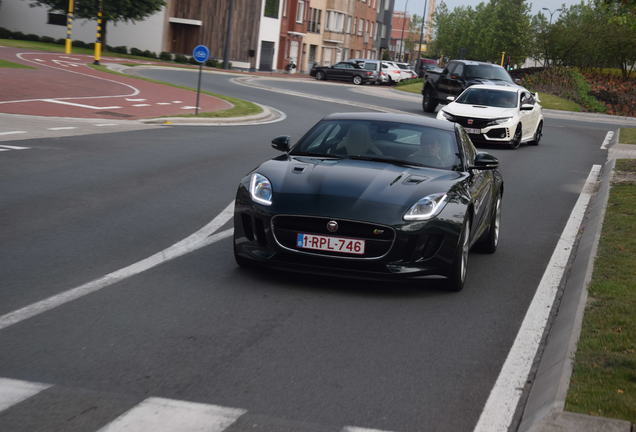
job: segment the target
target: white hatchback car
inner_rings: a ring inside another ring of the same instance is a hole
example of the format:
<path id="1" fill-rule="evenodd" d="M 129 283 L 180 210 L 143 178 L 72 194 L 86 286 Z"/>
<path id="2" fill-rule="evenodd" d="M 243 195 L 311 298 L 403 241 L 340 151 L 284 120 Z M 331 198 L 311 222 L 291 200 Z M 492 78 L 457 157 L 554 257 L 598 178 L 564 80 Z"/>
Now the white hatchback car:
<path id="1" fill-rule="evenodd" d="M 473 85 L 460 94 L 456 99 L 439 110 L 436 118 L 461 124 L 476 146 L 504 144 L 513 149 L 517 148 L 523 143 L 538 145 L 542 136 L 543 120 L 542 108 L 539 102 L 538 95 L 530 92 L 522 87 L 508 87 L 493 85 Z"/>
<path id="2" fill-rule="evenodd" d="M 400 82 L 402 80 L 402 76 L 401 69 L 394 62 L 390 61 L 382 61 L 382 72 L 386 73 L 388 77 L 389 84 Z"/>

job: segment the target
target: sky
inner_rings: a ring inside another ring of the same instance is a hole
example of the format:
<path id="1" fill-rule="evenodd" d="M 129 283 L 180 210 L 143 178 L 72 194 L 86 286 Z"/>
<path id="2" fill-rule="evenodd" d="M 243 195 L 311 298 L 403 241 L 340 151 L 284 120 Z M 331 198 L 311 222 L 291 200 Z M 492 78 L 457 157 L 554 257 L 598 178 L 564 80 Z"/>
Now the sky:
<path id="1" fill-rule="evenodd" d="M 534 15 L 544 7 L 554 10 L 560 8 L 562 4 L 569 6 L 580 3 L 580 0 L 528 0 L 528 3 L 531 4 L 531 14 Z M 424 0 L 395 0 L 394 11 L 403 11 L 406 3 L 408 2 L 408 12 L 420 15 L 422 15 L 424 8 Z M 482 2 L 488 3 L 486 2 L 489 0 L 436 0 L 437 4 L 439 4 L 444 1 L 450 10 L 458 6 L 475 6 Z M 554 20 L 558 15 L 558 11 L 554 15 Z"/>

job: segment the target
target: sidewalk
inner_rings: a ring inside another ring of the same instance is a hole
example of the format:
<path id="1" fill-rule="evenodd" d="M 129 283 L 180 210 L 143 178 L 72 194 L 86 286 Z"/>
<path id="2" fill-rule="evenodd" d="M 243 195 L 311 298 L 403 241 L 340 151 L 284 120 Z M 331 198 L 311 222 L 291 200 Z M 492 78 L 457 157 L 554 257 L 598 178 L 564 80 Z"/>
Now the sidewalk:
<path id="1" fill-rule="evenodd" d="M 0 52 L 0 59 L 31 66 L 36 69 L 0 68 L 0 80 L 3 90 L 0 94 L 0 109 L 1 113 L 83 118 L 126 119 L 132 120 L 194 113 L 196 94 L 191 91 L 138 79 L 116 75 L 96 70 L 88 66 L 92 61 L 92 56 L 84 55 L 69 55 L 5 47 Z M 200 112 L 212 112 L 231 108 L 232 104 L 224 100 L 201 93 L 200 100 Z M 139 62 L 127 59 L 103 58 L 101 62 Z M 196 82 L 192 82 L 192 87 L 196 87 Z"/>

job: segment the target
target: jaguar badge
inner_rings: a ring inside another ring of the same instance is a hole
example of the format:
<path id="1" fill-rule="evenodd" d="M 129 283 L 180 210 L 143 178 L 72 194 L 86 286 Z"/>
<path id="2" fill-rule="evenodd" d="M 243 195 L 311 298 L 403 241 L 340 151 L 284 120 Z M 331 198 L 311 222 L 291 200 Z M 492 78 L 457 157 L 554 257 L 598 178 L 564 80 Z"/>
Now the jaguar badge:
<path id="1" fill-rule="evenodd" d="M 337 231 L 338 229 L 338 224 L 337 222 L 332 220 L 327 223 L 327 230 L 332 233 Z"/>

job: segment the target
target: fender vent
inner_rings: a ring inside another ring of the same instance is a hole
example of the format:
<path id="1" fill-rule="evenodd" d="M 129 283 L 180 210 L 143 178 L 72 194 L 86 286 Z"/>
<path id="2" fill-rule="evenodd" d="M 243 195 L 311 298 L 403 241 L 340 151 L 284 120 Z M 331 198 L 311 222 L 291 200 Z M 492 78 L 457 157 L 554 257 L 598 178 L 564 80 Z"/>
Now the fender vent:
<path id="1" fill-rule="evenodd" d="M 412 185 L 418 184 L 422 182 L 427 180 L 427 178 L 426 177 L 416 176 L 408 176 L 403 182 L 403 184 Z"/>

